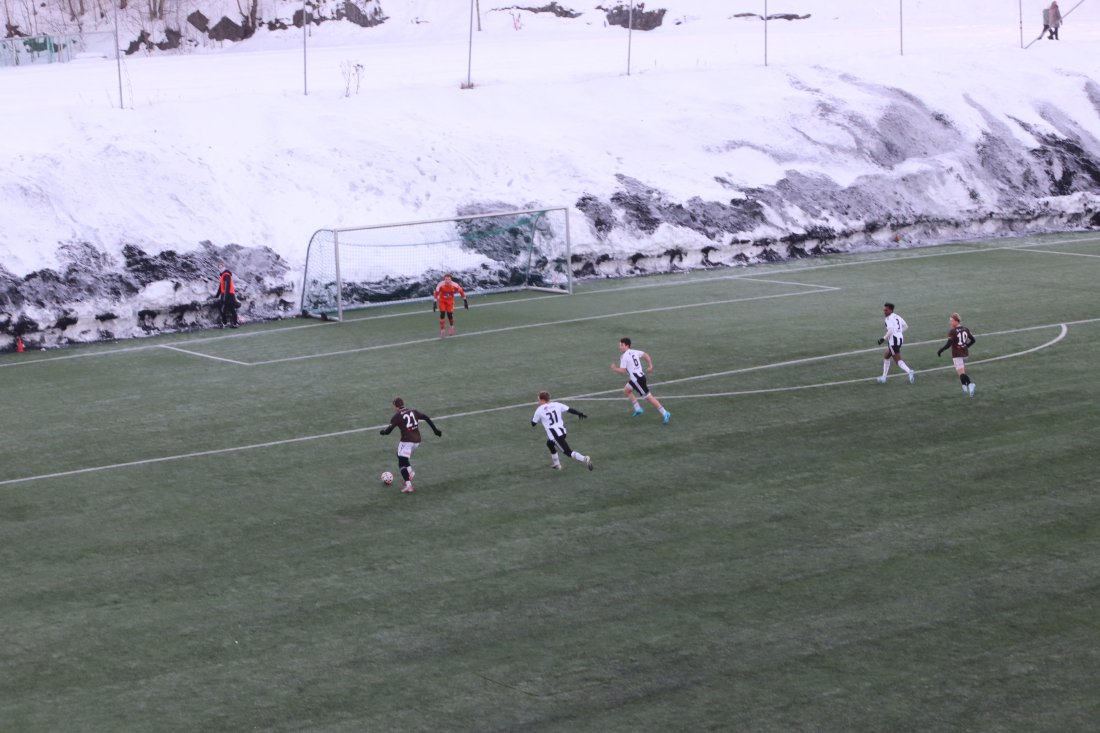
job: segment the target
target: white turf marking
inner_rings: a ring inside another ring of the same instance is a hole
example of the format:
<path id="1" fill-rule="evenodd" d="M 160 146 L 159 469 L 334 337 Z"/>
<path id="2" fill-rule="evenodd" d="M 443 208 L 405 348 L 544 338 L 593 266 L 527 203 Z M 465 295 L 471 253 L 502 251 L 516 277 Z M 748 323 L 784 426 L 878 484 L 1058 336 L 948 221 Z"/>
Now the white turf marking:
<path id="1" fill-rule="evenodd" d="M 1012 247 L 1011 249 L 1015 251 L 1028 252 L 1039 254 L 1058 255 L 1094 258 L 1100 258 L 1100 255 L 1092 254 L 1046 250 L 1036 250 L 1029 247 Z"/>
<path id="2" fill-rule="evenodd" d="M 621 318 L 640 314 L 662 312 L 771 299 L 809 295 L 840 290 L 831 286 L 803 285 L 817 289 L 808 291 L 717 300 L 657 307 L 553 321 L 530 323 L 462 333 L 447 338 L 468 338 L 514 331 L 578 323 L 613 318 Z M 344 350 L 321 352 L 269 360 L 249 362 L 247 366 L 261 366 L 379 350 L 439 341 L 439 337 L 433 336 L 395 343 L 375 345 Z"/>
<path id="3" fill-rule="evenodd" d="M 344 324 L 345 326 L 374 320 L 412 316 L 420 317 L 424 315 L 421 310 L 348 319 L 344 321 L 324 321 L 280 328 L 243 332 L 178 341 L 170 345 L 161 344 L 123 348 L 112 350 L 50 356 L 38 359 L 0 363 L 0 368 L 23 366 L 35 363 L 117 355 L 165 348 L 200 357 L 209 358 L 245 366 L 256 366 L 355 353 L 378 349 L 412 345 L 436 341 L 434 337 L 374 346 L 249 363 L 211 356 L 179 347 L 183 345 L 207 344 L 224 340 L 279 335 L 299 330 Z M 674 306 L 667 309 L 748 301 L 766 297 L 783 297 L 841 290 L 837 287 L 808 283 L 788 282 L 758 278 L 750 273 L 717 277 L 670 283 L 654 283 L 574 294 L 575 296 L 612 294 L 627 290 L 694 285 L 703 282 L 733 280 L 783 284 L 816 289 L 808 293 L 793 293 L 718 301 L 693 305 Z M 519 326 L 458 334 L 454 338 L 496 333 L 509 330 L 565 324 L 577 321 L 560 321 L 526 324 Z M 563 297 L 557 294 L 525 298 L 517 298 L 480 304 L 479 308 L 535 301 Z M 622 316 L 627 314 L 612 314 L 605 316 L 595 316 L 585 320 Z M 632 313 L 666 311 L 661 307 Z"/>
<path id="4" fill-rule="evenodd" d="M 4 480 L 0 480 L 0 486 L 4 486 L 55 478 L 63 478 L 79 475 L 187 459 L 220 455 L 353 435 L 381 429 L 385 424 L 364 427 L 240 446 L 158 457 Z M 983 334 L 986 336 L 1011 334 L 1060 326 L 1061 331 L 1055 339 L 1027 350 L 971 362 L 977 364 L 1018 357 L 1047 348 L 1061 341 L 1068 333 L 1068 325 L 1088 324 L 1100 321 L 1096 318 L 1057 324 L 1048 324 Z M 873 348 L 769 364 L 664 381 L 653 386 L 661 386 L 763 369 L 767 369 L 819 360 L 855 355 L 880 350 Z M 810 385 L 799 385 L 752 391 L 721 393 L 710 395 L 683 395 L 678 398 L 693 398 L 744 395 L 835 386 L 870 381 L 871 377 Z M 532 408 L 533 402 L 520 403 L 436 416 L 434 421 L 474 416 L 522 408 Z M 622 398 L 601 398 L 597 396 L 621 392 L 621 387 L 597 392 L 561 397 L 561 401 L 590 401 Z M 917 342 L 923 344 L 938 343 L 938 339 L 933 341 Z M 926 371 L 936 371 L 950 367 L 937 367 Z"/>
<path id="5" fill-rule="evenodd" d="M 182 353 L 189 355 L 212 360 L 231 363 L 236 365 L 249 366 L 246 362 L 236 360 L 202 353 L 181 348 L 171 345 L 160 345 L 159 348 L 165 349 Z"/>
<path id="6" fill-rule="evenodd" d="M 678 399 L 696 399 L 756 395 L 770 393 L 797 391 L 809 389 L 832 387 L 874 381 L 878 377 L 864 377 L 852 379 L 813 384 L 712 393 L 681 395 L 661 395 L 659 400 L 664 401 Z M 1044 344 L 1025 350 L 979 360 L 968 361 L 967 366 L 992 362 L 1021 356 L 1045 349 L 1061 341 L 1069 333 L 1066 324 L 1057 324 L 1061 326 L 1059 335 Z M 621 397 L 581 397 L 571 398 L 575 401 L 619 401 Z M 918 374 L 954 369 L 953 364 L 920 370 Z M 680 380 L 670 380 L 654 386 L 662 386 L 705 377 L 691 377 Z M 904 373 L 894 373 L 887 378 L 904 377 Z M 756 367 L 743 370 L 748 371 L 761 368 L 771 368 L 770 365 L 763 367 Z M 1047 329 L 1053 326 L 1042 326 Z M 848 352 L 849 354 L 862 352 Z M 984 334 L 988 336 L 996 334 Z M 837 354 L 841 356 L 848 354 Z"/>
<path id="7" fill-rule="evenodd" d="M 773 363 L 656 382 L 652 386 L 656 387 L 727 376 L 808 363 L 868 353 L 881 352 L 883 347 L 878 346 L 869 348 Z M 1047 344 L 1028 350 L 1002 356 L 970 361 L 967 364 L 978 364 L 1027 354 L 1048 347 L 1064 338 L 1067 325 L 1079 325 L 1100 322 L 1100 318 L 1068 322 L 1061 324 L 1048 324 L 994 332 L 983 332 L 983 338 L 1001 335 L 1006 335 L 1061 326 L 1064 330 L 1061 335 Z M 772 388 L 752 391 L 724 393 L 729 395 L 768 392 L 789 391 L 862 382 L 874 378 L 870 377 L 843 381 L 801 386 Z M 622 391 L 618 389 L 591 393 L 571 397 L 575 400 L 617 399 L 615 398 L 599 398 L 591 396 Z M 942 343 L 941 339 L 916 342 L 906 342 L 906 346 L 915 346 Z M 661 399 L 670 399 L 696 397 L 692 395 L 662 395 Z M 927 372 L 954 367 L 936 367 L 922 371 Z"/>

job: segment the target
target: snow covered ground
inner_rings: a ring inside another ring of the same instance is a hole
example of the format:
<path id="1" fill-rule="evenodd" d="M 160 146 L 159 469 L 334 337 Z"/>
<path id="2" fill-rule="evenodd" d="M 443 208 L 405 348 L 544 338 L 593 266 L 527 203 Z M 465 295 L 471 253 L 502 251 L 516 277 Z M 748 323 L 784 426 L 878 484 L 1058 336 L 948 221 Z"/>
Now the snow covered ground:
<path id="1" fill-rule="evenodd" d="M 240 44 L 202 42 L 181 52 L 138 53 L 123 59 L 81 58 L 70 63 L 0 68 L 0 332 L 0 349 L 19 332 L 48 345 L 208 324 L 209 313 L 197 306 L 213 291 L 218 262 L 227 262 L 240 276 L 254 318 L 295 313 L 307 242 L 317 228 L 445 217 L 467 210 L 562 205 L 573 206 L 573 245 L 583 274 L 625 274 L 677 266 L 736 263 L 805 250 L 922 244 L 958 237 L 1100 225 L 1100 0 L 1086 0 L 1069 13 L 1059 41 L 1038 40 L 1041 4 L 984 0 L 946 5 L 936 0 L 771 0 L 768 12 L 810 16 L 762 23 L 764 1 L 666 0 L 644 10 L 666 9 L 660 28 L 638 32 L 611 25 L 594 0 L 560 4 L 581 14 L 575 18 L 481 5 L 481 30 L 470 35 L 469 5 L 442 0 L 381 3 L 389 20 L 373 29 L 337 22 L 259 34 Z M 270 2 L 264 12 L 289 21 L 300 4 Z"/>

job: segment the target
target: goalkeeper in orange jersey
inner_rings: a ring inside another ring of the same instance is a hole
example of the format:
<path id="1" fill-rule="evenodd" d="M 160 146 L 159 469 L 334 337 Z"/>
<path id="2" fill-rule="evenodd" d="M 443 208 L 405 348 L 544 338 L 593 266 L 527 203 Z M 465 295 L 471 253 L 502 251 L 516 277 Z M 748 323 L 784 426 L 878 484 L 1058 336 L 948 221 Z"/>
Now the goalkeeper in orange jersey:
<path id="1" fill-rule="evenodd" d="M 433 312 L 438 310 L 440 319 L 440 338 L 446 337 L 445 325 L 449 322 L 449 333 L 453 336 L 455 332 L 454 327 L 454 304 L 456 292 L 462 298 L 464 307 L 468 311 L 468 302 L 463 288 L 452 280 L 451 274 L 447 273 L 437 285 L 433 294 Z"/>

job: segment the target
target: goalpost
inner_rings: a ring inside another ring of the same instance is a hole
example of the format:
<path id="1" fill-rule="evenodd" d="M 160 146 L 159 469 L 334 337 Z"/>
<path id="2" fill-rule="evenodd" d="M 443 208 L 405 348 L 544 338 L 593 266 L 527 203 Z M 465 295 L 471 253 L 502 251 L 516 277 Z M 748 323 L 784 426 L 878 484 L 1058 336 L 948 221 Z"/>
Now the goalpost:
<path id="1" fill-rule="evenodd" d="M 302 315 L 341 320 L 346 309 L 430 299 L 437 283 L 447 272 L 471 294 L 526 290 L 540 290 L 571 295 L 572 281 L 568 206 L 459 216 L 451 218 L 317 230 L 308 244 L 301 300 Z"/>

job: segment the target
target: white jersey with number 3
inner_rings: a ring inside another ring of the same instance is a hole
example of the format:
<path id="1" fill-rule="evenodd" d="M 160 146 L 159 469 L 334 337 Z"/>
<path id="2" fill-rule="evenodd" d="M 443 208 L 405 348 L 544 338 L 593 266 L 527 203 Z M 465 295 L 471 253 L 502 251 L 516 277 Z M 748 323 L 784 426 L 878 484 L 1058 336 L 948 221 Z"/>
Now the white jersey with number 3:
<path id="1" fill-rule="evenodd" d="M 904 340 L 904 333 L 907 329 L 907 323 L 901 316 L 896 313 L 892 313 L 884 318 L 885 322 L 886 332 L 884 338 L 891 343 L 900 345 Z"/>
<path id="2" fill-rule="evenodd" d="M 567 433 L 564 422 L 564 414 L 569 408 L 563 404 L 556 401 L 540 405 L 535 412 L 531 422 L 541 422 L 549 438 L 562 437 Z"/>

